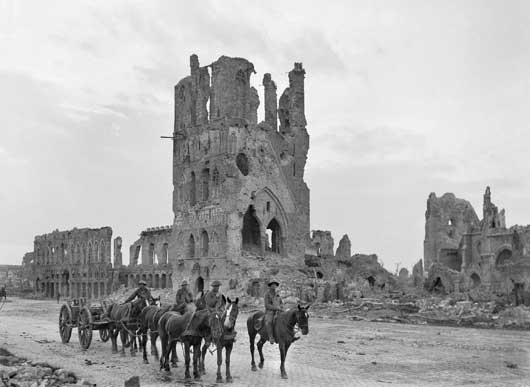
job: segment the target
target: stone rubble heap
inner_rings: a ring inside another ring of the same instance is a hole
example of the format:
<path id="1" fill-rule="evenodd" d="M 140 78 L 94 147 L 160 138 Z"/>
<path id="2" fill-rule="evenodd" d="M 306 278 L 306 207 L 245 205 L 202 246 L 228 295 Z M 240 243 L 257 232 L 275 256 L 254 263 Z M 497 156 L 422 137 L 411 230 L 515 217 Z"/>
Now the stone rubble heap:
<path id="1" fill-rule="evenodd" d="M 67 386 L 94 385 L 82 379 L 78 379 L 73 373 L 63 369 L 54 367 L 46 363 L 31 361 L 15 356 L 5 349 L 0 348 L 0 386 L 13 387 L 44 387 Z"/>

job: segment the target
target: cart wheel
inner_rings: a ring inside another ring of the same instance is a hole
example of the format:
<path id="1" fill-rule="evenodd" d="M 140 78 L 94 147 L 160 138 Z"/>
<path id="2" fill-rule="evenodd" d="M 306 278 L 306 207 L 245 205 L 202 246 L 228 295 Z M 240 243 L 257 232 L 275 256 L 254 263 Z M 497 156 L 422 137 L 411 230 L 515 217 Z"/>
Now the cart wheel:
<path id="1" fill-rule="evenodd" d="M 70 306 L 67 304 L 63 304 L 60 310 L 59 319 L 59 332 L 61 337 L 62 343 L 66 344 L 70 341 L 72 330 L 72 312 Z"/>
<path id="2" fill-rule="evenodd" d="M 92 321 L 93 323 L 92 315 L 88 307 L 84 307 L 79 311 L 78 324 L 78 330 L 79 342 L 81 346 L 84 350 L 88 349 L 91 343 L 92 337 Z"/>
<path id="3" fill-rule="evenodd" d="M 109 339 L 110 335 L 109 328 L 100 328 L 99 331 L 99 335 L 102 342 L 107 342 Z"/>

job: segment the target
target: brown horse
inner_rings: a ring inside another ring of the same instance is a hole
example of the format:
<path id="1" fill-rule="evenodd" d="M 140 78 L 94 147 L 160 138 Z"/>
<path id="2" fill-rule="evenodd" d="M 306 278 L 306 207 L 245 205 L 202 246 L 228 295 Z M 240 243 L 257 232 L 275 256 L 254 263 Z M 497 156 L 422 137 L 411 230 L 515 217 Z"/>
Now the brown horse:
<path id="1" fill-rule="evenodd" d="M 109 326 L 110 337 L 112 342 L 112 353 L 118 353 L 117 338 L 119 332 L 122 345 L 121 355 L 125 357 L 125 348 L 131 346 L 131 356 L 135 356 L 135 351 L 133 341 L 128 339 L 128 332 L 136 330 L 136 325 L 133 325 L 143 309 L 147 306 L 144 298 L 138 298 L 137 300 L 123 304 L 111 303 L 104 314 L 110 321 Z M 134 335 L 131 339 L 135 339 Z"/>
<path id="2" fill-rule="evenodd" d="M 222 360 L 222 350 L 225 349 L 226 353 L 225 359 L 226 367 L 226 383 L 233 381 L 230 371 L 230 361 L 231 353 L 235 339 L 236 334 L 235 330 L 235 326 L 238 315 L 238 297 L 233 301 L 227 297 L 227 306 L 222 314 L 214 313 L 210 316 L 209 324 L 211 333 L 209 337 L 205 338 L 201 356 L 200 369 L 201 374 L 205 374 L 204 362 L 206 353 L 211 343 L 215 344 L 217 353 L 217 372 L 216 383 L 223 383 L 221 372 Z"/>
<path id="3" fill-rule="evenodd" d="M 141 337 L 141 346 L 143 349 L 143 360 L 145 364 L 148 364 L 147 352 L 146 348 L 147 344 L 147 336 L 149 331 L 151 347 L 151 355 L 154 355 L 158 359 L 159 355 L 156 345 L 156 341 L 159 335 L 158 330 L 158 323 L 163 314 L 167 312 L 172 311 L 183 314 L 189 309 L 185 303 L 179 304 L 171 304 L 163 307 L 154 305 L 149 306 L 143 309 L 139 317 L 140 325 L 138 333 Z M 178 360 L 175 352 L 175 364 Z"/>
<path id="4" fill-rule="evenodd" d="M 169 353 L 171 350 L 171 362 L 172 366 L 176 367 L 177 358 L 176 351 L 176 345 L 177 341 L 182 341 L 180 337 L 188 325 L 191 318 L 194 314 L 196 310 L 203 310 L 206 306 L 204 298 L 204 293 L 200 292 L 195 300 L 194 304 L 187 304 L 186 309 L 184 314 L 171 311 L 165 312 L 159 317 L 158 324 L 158 334 L 159 334 L 162 347 L 162 355 L 160 358 L 160 369 L 164 369 L 169 372 L 170 370 L 168 360 Z M 183 317 L 184 319 L 179 319 L 179 316 Z"/>
<path id="5" fill-rule="evenodd" d="M 303 335 L 307 335 L 309 330 L 308 323 L 308 312 L 309 306 L 305 307 L 298 306 L 283 312 L 278 312 L 275 322 L 273 331 L 276 343 L 278 343 L 280 351 L 281 363 L 280 369 L 282 378 L 287 379 L 287 374 L 285 370 L 285 361 L 288 349 L 293 342 L 299 339 L 295 334 L 294 330 L 295 326 L 299 327 Z M 268 334 L 263 319 L 265 313 L 261 311 L 253 314 L 247 320 L 247 327 L 249 336 L 251 357 L 251 367 L 252 371 L 257 371 L 254 356 L 254 342 L 257 334 L 261 335 L 257 345 L 260 358 L 259 368 L 263 368 L 264 358 L 262 351 L 263 344 L 268 340 Z"/>

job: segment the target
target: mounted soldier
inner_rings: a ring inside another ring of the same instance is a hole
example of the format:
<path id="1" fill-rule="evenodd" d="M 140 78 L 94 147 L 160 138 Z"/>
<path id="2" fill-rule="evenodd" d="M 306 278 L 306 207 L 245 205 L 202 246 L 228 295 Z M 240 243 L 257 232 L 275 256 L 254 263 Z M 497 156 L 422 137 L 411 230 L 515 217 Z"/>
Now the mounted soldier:
<path id="1" fill-rule="evenodd" d="M 265 324 L 268 337 L 271 344 L 275 343 L 273 328 L 274 321 L 277 313 L 283 311 L 283 304 L 282 300 L 280 296 L 276 290 L 280 283 L 275 280 L 271 280 L 268 284 L 269 289 L 266 293 L 264 297 L 265 313 Z"/>
<path id="2" fill-rule="evenodd" d="M 188 288 L 188 283 L 185 279 L 181 284 L 181 288 L 177 291 L 176 296 L 176 305 L 181 304 L 183 303 L 188 304 L 193 302 L 193 296 L 191 292 Z"/>
<path id="3" fill-rule="evenodd" d="M 146 286 L 146 282 L 142 279 L 139 283 L 139 287 L 123 302 L 125 303 L 133 301 L 136 297 L 141 298 L 147 301 L 149 301 L 149 303 L 153 303 L 156 301 L 155 300 L 152 296 L 149 290 Z"/>
<path id="4" fill-rule="evenodd" d="M 206 293 L 204 297 L 206 304 L 206 308 L 209 312 L 220 311 L 224 307 L 225 303 L 223 299 L 223 295 L 219 292 L 219 288 L 222 284 L 216 280 L 211 283 L 211 290 Z"/>

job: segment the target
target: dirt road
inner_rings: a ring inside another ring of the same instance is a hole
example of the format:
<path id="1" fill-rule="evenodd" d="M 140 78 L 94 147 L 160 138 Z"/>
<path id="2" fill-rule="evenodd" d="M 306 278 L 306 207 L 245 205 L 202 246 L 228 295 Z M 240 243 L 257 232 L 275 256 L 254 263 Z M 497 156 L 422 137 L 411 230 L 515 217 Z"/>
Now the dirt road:
<path id="1" fill-rule="evenodd" d="M 287 364 L 288 380 L 281 380 L 279 374 L 279 355 L 277 347 L 268 344 L 264 347 L 265 367 L 257 372 L 251 372 L 248 342 L 245 325 L 247 315 L 241 313 L 237 323 L 238 337 L 232 358 L 233 386 L 398 386 L 402 385 L 433 386 L 471 385 L 476 386 L 530 386 L 530 332 L 473 329 L 361 322 L 342 320 L 326 320 L 311 316 L 309 335 L 296 342 L 288 353 Z M 143 365 L 141 356 L 131 357 L 128 352 L 126 357 L 111 354 L 110 342 L 102 343 L 96 331 L 91 347 L 84 353 L 78 344 L 77 331 L 73 331 L 71 343 L 63 345 L 59 337 L 57 323 L 60 305 L 53 302 L 16 299 L 5 304 L 0 311 L 0 346 L 32 360 L 46 361 L 52 365 L 73 371 L 80 377 L 94 381 L 99 386 L 123 386 L 123 380 L 139 374 L 142 386 L 164 386 L 183 385 L 183 361 L 179 346 L 180 367 L 173 369 L 170 375 L 158 370 L 157 360 L 150 357 L 151 364 Z M 207 374 L 201 382 L 192 385 L 215 386 L 216 357 L 208 354 L 206 361 Z"/>

